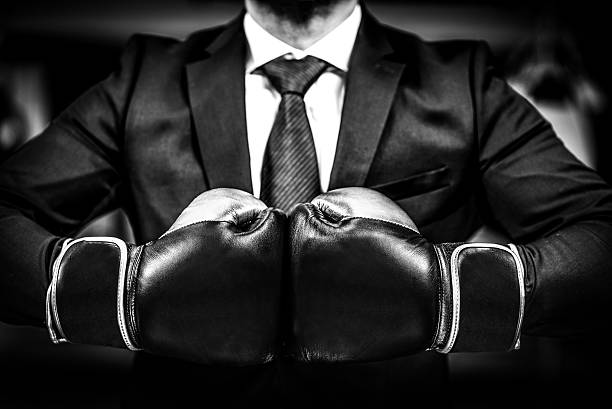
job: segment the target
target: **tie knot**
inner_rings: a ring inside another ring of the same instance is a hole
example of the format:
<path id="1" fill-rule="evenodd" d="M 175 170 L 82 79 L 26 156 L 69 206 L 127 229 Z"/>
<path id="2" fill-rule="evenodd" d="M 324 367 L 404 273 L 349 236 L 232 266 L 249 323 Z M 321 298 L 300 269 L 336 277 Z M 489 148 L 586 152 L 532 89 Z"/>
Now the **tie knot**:
<path id="1" fill-rule="evenodd" d="M 262 71 L 268 78 L 277 91 L 282 95 L 288 93 L 295 93 L 303 96 L 308 89 L 325 70 L 328 66 L 327 62 L 312 56 L 307 56 L 301 60 L 290 59 L 286 59 L 282 57 L 277 58 L 261 66 L 257 71 Z"/>

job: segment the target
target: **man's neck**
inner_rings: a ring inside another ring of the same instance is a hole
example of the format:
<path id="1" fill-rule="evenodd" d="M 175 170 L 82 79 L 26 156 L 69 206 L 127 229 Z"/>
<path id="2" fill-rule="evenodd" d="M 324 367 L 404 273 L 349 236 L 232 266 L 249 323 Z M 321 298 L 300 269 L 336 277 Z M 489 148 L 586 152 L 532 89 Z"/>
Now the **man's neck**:
<path id="1" fill-rule="evenodd" d="M 357 0 L 342 0 L 328 6 L 316 13 L 306 21 L 298 23 L 276 13 L 267 6 L 255 0 L 246 0 L 245 3 L 247 11 L 253 18 L 260 25 L 271 34 L 282 41 L 298 49 L 303 50 L 311 46 L 330 32 L 347 18 L 352 12 L 357 4 Z"/>

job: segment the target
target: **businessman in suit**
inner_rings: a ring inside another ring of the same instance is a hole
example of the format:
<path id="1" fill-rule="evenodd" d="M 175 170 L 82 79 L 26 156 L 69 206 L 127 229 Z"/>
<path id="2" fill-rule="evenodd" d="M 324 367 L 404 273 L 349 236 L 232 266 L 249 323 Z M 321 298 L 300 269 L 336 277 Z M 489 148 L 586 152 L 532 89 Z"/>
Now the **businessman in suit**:
<path id="1" fill-rule="evenodd" d="M 311 134 L 310 153 L 315 152 L 316 190 L 324 192 L 344 187 L 369 187 L 391 198 L 414 222 L 422 234 L 434 243 L 463 242 L 483 224 L 494 225 L 516 243 L 525 274 L 526 303 L 522 331 L 527 334 L 556 336 L 590 333 L 606 315 L 605 298 L 612 287 L 612 192 L 596 173 L 579 163 L 556 138 L 550 125 L 497 75 L 485 43 L 464 41 L 426 43 L 414 35 L 381 25 L 357 0 L 295 2 L 246 0 L 244 13 L 228 24 L 195 33 L 184 41 L 143 35 L 132 37 L 115 72 L 80 97 L 42 133 L 2 163 L 0 178 L 0 261 L 0 316 L 4 322 L 45 326 L 46 295 L 61 248 L 87 222 L 118 207 L 126 209 L 138 244 L 151 242 L 165 233 L 194 197 L 216 188 L 233 188 L 275 201 L 265 174 L 276 115 L 282 98 L 270 73 L 260 68 L 279 57 L 301 60 L 310 55 L 325 63 L 302 96 Z M 329 366 L 266 363 L 242 368 L 207 367 L 139 353 L 137 378 L 154 389 L 151 395 L 181 400 L 164 382 L 184 376 L 173 388 L 191 399 L 199 393 L 184 386 L 193 382 L 205 388 L 208 398 L 263 400 L 273 405 L 284 398 L 298 406 L 319 398 L 346 403 L 350 395 L 359 403 L 405 403 L 407 389 L 416 395 L 446 387 L 446 356 L 427 352 L 377 362 Z M 154 402 L 131 391 L 130 403 Z"/>

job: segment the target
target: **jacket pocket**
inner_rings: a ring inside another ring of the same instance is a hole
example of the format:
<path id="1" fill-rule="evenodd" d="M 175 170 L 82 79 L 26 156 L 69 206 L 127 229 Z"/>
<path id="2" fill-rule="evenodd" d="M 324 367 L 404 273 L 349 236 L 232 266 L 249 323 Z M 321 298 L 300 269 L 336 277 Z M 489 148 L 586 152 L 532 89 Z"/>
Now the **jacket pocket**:
<path id="1" fill-rule="evenodd" d="M 449 186 L 449 168 L 445 165 L 438 168 L 418 173 L 405 178 L 371 186 L 368 187 L 378 191 L 391 199 L 397 201 L 409 197 L 427 193 Z"/>

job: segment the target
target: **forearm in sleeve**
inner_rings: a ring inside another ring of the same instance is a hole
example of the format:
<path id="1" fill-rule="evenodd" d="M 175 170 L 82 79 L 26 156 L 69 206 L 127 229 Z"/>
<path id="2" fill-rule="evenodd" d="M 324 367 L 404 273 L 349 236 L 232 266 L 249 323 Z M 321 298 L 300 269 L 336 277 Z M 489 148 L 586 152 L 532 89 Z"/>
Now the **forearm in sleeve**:
<path id="1" fill-rule="evenodd" d="M 597 173 L 580 162 L 564 147 L 551 126 L 530 103 L 513 91 L 497 73 L 491 62 L 491 57 L 486 47 L 482 46 L 474 53 L 473 70 L 475 113 L 475 130 L 478 140 L 483 198 L 494 223 L 506 233 L 517 247 L 525 268 L 526 300 L 523 333 L 544 336 L 554 336 L 578 334 L 599 329 L 606 315 L 609 294 L 612 290 L 612 188 L 603 181 Z"/>
<path id="2" fill-rule="evenodd" d="M 5 206 L 0 207 L 0 235 L 2 242 L 0 249 L 0 259 L 2 263 L 0 278 L 0 320 L 8 323 L 19 324 L 44 325 L 45 295 L 49 281 L 48 277 L 50 264 L 61 245 L 62 239 L 49 233 L 32 221 L 22 216 L 18 211 L 11 210 Z"/>
<path id="3" fill-rule="evenodd" d="M 122 175 L 121 153 L 124 120 L 129 102 L 137 56 L 141 53 L 139 37 L 135 37 L 129 42 L 118 69 L 105 80 L 91 88 L 51 123 L 44 132 L 26 143 L 0 165 L 0 308 L 0 320 L 11 323 L 45 325 L 45 295 L 49 280 L 49 267 L 64 238 L 73 237 L 89 221 L 121 205 Z"/>
<path id="4" fill-rule="evenodd" d="M 522 333 L 530 335 L 559 336 L 574 335 L 601 330 L 604 323 L 608 320 L 610 305 L 609 298 L 612 287 L 612 225 L 608 222 L 591 221 L 579 223 L 561 230 L 549 236 L 518 247 L 525 266 L 528 292 L 528 299 Z"/>

